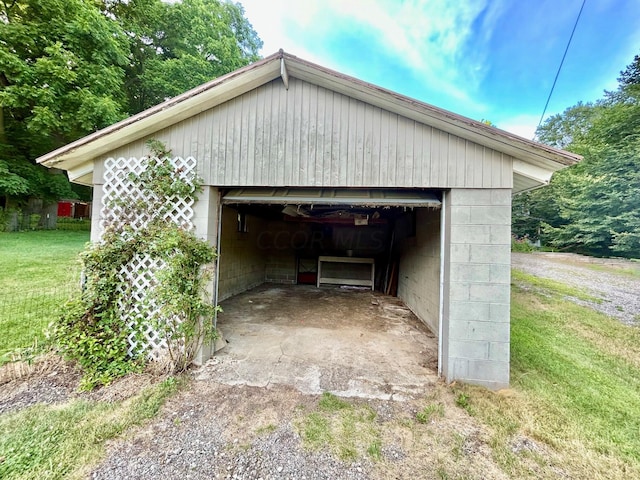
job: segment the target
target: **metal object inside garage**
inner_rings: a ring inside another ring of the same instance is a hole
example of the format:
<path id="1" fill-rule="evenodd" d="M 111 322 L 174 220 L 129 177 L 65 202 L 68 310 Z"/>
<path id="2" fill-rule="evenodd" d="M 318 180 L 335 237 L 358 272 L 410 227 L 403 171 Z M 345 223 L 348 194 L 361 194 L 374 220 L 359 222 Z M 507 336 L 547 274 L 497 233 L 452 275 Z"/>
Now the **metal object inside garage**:
<path id="1" fill-rule="evenodd" d="M 94 186 L 94 203 L 113 191 L 114 168 L 128 168 L 149 153 L 144 141 L 153 138 L 164 142 L 173 153 L 197 170 L 205 189 L 188 214 L 196 233 L 219 249 L 219 261 L 210 294 L 219 301 L 267 282 L 317 285 L 349 284 L 396 295 L 438 338 L 438 373 L 448 380 L 462 380 L 498 389 L 509 384 L 510 260 L 511 195 L 547 184 L 553 172 L 579 161 L 579 156 L 542 145 L 280 52 L 210 82 L 39 158 L 40 164 L 65 169 L 73 181 Z M 102 230 L 100 207 L 93 208 L 92 240 L 99 240 Z M 204 348 L 199 358 L 203 362 L 211 352 Z"/>

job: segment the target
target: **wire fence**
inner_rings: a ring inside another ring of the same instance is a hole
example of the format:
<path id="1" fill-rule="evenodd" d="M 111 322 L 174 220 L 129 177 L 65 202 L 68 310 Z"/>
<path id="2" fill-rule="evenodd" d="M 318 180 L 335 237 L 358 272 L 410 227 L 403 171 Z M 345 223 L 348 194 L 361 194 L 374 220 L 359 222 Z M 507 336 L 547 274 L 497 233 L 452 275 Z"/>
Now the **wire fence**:
<path id="1" fill-rule="evenodd" d="M 0 225 L 0 230 L 14 231 L 50 230 L 85 231 L 90 231 L 91 225 L 90 219 L 86 218 L 58 217 L 53 221 L 49 220 L 43 221 L 40 214 L 20 214 L 12 217 L 10 221 L 5 218 L 4 222 L 7 225 Z"/>
<path id="2" fill-rule="evenodd" d="M 59 318 L 67 302 L 74 296 L 80 294 L 80 282 L 76 281 L 58 285 L 53 288 L 36 289 L 26 292 L 21 290 L 0 288 L 0 364 L 11 359 L 12 355 L 23 349 L 30 349 L 48 343 L 47 334 L 51 324 Z"/>

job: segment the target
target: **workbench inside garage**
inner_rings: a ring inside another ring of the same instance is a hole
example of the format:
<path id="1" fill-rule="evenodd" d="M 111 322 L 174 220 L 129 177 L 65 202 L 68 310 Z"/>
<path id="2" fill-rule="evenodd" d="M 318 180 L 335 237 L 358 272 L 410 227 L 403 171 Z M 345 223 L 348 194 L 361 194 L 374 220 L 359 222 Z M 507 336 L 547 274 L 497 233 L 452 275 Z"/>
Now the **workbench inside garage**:
<path id="1" fill-rule="evenodd" d="M 374 291 L 375 269 L 375 262 L 374 258 L 353 257 L 345 256 L 318 256 L 317 281 L 317 286 L 324 284 L 361 286 L 368 286 Z"/>

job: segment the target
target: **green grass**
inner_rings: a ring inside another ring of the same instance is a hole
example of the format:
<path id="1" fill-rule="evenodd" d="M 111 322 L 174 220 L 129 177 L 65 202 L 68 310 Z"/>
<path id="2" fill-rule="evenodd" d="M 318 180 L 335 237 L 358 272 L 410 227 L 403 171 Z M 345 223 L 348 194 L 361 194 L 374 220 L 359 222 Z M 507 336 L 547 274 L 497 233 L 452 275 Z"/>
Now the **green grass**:
<path id="1" fill-rule="evenodd" d="M 416 415 L 416 420 L 420 423 L 425 424 L 436 418 L 440 418 L 444 417 L 444 405 L 441 403 L 431 403 L 426 406 L 420 411 Z"/>
<path id="2" fill-rule="evenodd" d="M 343 460 L 352 461 L 365 456 L 377 460 L 381 458 L 381 433 L 376 421 L 376 414 L 369 405 L 353 404 L 341 399 L 326 391 L 319 400 L 317 409 L 302 416 L 296 424 L 306 447 L 313 450 L 327 449 Z"/>
<path id="3" fill-rule="evenodd" d="M 517 284 L 512 289 L 511 360 L 512 374 L 510 395 L 502 396 L 468 386 L 462 387 L 461 392 L 468 396 L 469 410 L 494 429 L 492 444 L 494 457 L 507 473 L 514 477 L 554 477 L 554 468 L 569 472 L 573 478 L 640 478 L 640 329 L 624 325 L 599 313 L 563 299 L 567 289 L 545 281 L 545 293 L 529 288 L 540 285 L 540 279 L 530 279 L 516 273 Z M 553 457 L 532 454 L 526 459 L 513 452 L 510 443 L 517 432 L 549 447 Z M 531 461 L 537 469 L 531 469 Z"/>
<path id="4" fill-rule="evenodd" d="M 172 378 L 145 390 L 133 398 L 119 402 L 103 402 L 83 400 L 75 400 L 60 406 L 55 406 L 40 404 L 14 413 L 0 416 L 0 477 L 6 480 L 86 478 L 90 468 L 104 456 L 106 442 L 119 436 L 128 429 L 141 424 L 155 416 L 166 399 L 178 389 L 178 382 Z"/>
<path id="5" fill-rule="evenodd" d="M 60 307 L 72 292 L 79 288 L 80 265 L 78 259 L 78 254 L 84 247 L 89 238 L 89 233 L 85 231 L 31 231 L 33 232 L 0 233 L 0 323 L 0 362 L 3 355 L 13 350 L 33 345 L 35 341 L 42 342 L 44 338 L 43 332 L 49 323 L 57 317 Z"/>
<path id="6" fill-rule="evenodd" d="M 528 287 L 533 287 L 546 293 L 549 294 L 566 296 L 597 303 L 601 303 L 602 299 L 592 296 L 586 290 L 567 285 L 561 282 L 528 274 L 516 269 L 512 269 L 512 281 L 516 283 L 524 284 Z"/>
<path id="7" fill-rule="evenodd" d="M 628 267 L 617 267 L 608 265 L 592 264 L 586 264 L 585 267 L 591 270 L 599 272 L 603 272 L 626 277 L 636 278 L 640 277 L 640 268 L 635 265 Z"/>

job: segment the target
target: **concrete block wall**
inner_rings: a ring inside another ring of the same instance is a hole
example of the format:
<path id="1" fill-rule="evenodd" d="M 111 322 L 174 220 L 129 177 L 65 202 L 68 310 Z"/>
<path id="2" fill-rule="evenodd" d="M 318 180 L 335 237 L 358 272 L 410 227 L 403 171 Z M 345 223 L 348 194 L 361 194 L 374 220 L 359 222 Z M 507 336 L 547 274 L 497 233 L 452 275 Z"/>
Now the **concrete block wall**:
<path id="1" fill-rule="evenodd" d="M 297 260 L 294 251 L 274 251 L 268 256 L 266 267 L 266 281 L 268 282 L 286 284 L 295 284 L 297 281 Z"/>
<path id="2" fill-rule="evenodd" d="M 214 187 L 205 186 L 202 191 L 198 193 L 198 198 L 193 207 L 194 214 L 192 219 L 195 229 L 195 233 L 198 237 L 207 241 L 212 246 L 217 247 L 219 204 L 220 199 L 219 190 Z M 197 350 L 194 360 L 194 364 L 201 365 L 209 359 L 213 353 L 213 343 L 209 341 L 202 341 Z M 214 301 L 215 297 L 215 291 L 214 274 L 205 289 L 208 300 Z M 203 319 L 203 321 L 211 321 L 208 319 Z M 215 274 L 215 263 L 213 270 Z"/>
<path id="3" fill-rule="evenodd" d="M 196 235 L 200 238 L 207 241 L 213 247 L 217 246 L 218 223 L 219 207 L 219 190 L 214 187 L 203 187 L 203 190 L 198 194 L 198 198 L 193 207 L 194 214 L 192 219 L 194 226 Z M 213 300 L 215 297 L 213 277 L 206 288 L 206 292 L 209 298 Z"/>
<path id="4" fill-rule="evenodd" d="M 247 232 L 238 232 L 238 211 L 224 205 L 222 213 L 222 225 L 219 255 L 220 255 L 219 296 L 220 301 L 259 285 L 265 281 L 266 262 L 267 258 L 265 250 L 260 248 L 259 237 L 266 227 L 267 221 L 251 215 L 246 215 Z"/>
<path id="5" fill-rule="evenodd" d="M 266 268 L 265 277 L 268 282 L 287 284 L 293 284 L 297 283 L 297 260 L 296 245 L 306 243 L 308 240 L 309 233 L 306 225 L 281 221 L 269 221 L 267 226 L 260 239 L 261 246 L 265 249 L 266 261 Z"/>
<path id="6" fill-rule="evenodd" d="M 509 386 L 510 356 L 510 255 L 511 189 L 453 189 L 445 195 L 445 262 L 443 302 L 442 357 L 442 372 L 448 381 L 462 380 L 496 389 Z"/>
<path id="7" fill-rule="evenodd" d="M 438 328 L 440 297 L 440 234 L 441 215 L 440 210 L 422 208 L 416 211 L 416 233 L 415 238 L 406 239 L 399 265 L 398 295 L 414 314 L 426 324 L 434 334 L 438 335 Z"/>

